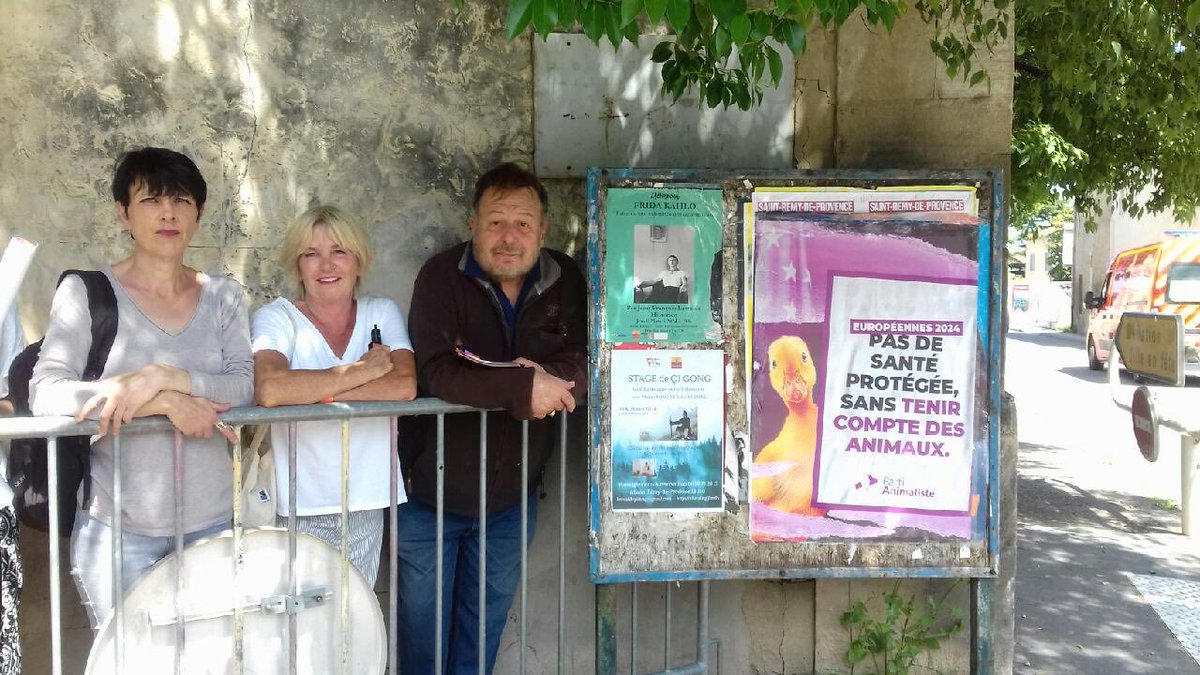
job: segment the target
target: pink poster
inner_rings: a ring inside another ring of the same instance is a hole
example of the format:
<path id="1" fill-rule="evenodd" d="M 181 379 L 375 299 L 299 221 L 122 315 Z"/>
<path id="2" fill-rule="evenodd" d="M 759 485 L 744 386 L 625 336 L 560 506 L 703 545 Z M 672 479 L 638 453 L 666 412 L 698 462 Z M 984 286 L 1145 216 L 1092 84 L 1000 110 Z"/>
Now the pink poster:
<path id="1" fill-rule="evenodd" d="M 970 537 L 987 459 L 982 403 L 986 400 L 978 332 L 979 220 L 962 214 L 925 215 L 896 218 L 774 215 L 755 220 L 750 443 L 753 455 L 751 470 L 751 532 L 755 542 L 859 539 L 915 541 Z"/>

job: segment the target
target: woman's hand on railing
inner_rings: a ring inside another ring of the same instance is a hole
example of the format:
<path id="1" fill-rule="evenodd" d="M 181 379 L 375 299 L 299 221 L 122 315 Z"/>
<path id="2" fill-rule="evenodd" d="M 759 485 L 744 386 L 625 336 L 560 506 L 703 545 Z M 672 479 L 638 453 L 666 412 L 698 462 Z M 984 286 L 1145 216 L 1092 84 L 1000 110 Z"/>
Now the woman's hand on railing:
<path id="1" fill-rule="evenodd" d="M 231 444 L 237 442 L 237 437 L 232 428 L 222 421 L 219 414 L 229 410 L 230 406 L 226 404 L 216 403 L 204 398 L 192 396 L 173 391 L 165 391 L 157 395 L 142 412 L 143 416 L 151 414 L 165 414 L 173 425 L 184 435 L 189 437 L 204 438 L 210 437 L 214 430 L 220 431 Z"/>
<path id="2" fill-rule="evenodd" d="M 162 391 L 183 391 L 188 388 L 187 373 L 176 368 L 166 366 L 150 365 L 133 372 L 108 378 L 99 382 L 97 393 L 85 402 L 74 418 L 80 423 L 99 407 L 99 425 L 100 435 L 107 434 L 111 423 L 113 433 L 118 434 L 123 423 L 127 423 L 139 415 L 139 411 Z"/>

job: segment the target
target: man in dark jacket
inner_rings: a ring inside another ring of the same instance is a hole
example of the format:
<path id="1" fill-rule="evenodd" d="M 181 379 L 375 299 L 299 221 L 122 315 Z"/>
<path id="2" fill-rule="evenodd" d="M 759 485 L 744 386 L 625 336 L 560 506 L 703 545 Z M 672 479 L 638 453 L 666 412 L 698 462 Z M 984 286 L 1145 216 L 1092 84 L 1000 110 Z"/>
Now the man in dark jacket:
<path id="1" fill-rule="evenodd" d="M 437 472 L 436 430 L 433 418 L 415 418 L 402 435 L 401 452 L 410 501 L 399 508 L 397 541 L 399 614 L 397 624 L 401 672 L 407 674 L 477 672 L 481 517 L 486 525 L 485 665 L 491 673 L 518 579 L 522 547 L 531 539 L 536 513 L 536 487 L 554 446 L 550 419 L 560 410 L 572 411 L 587 382 L 586 286 L 576 263 L 563 253 L 541 248 L 547 231 L 545 189 L 533 174 L 508 162 L 485 173 L 476 183 L 470 227 L 472 239 L 429 258 L 417 277 L 409 315 L 410 336 L 416 356 L 420 393 L 485 409 L 504 409 L 486 416 L 486 460 L 481 462 L 479 414 L 446 415 L 445 421 L 442 669 L 435 666 L 435 616 Z M 522 426 L 528 420 L 528 465 L 522 468 Z M 521 532 L 521 500 L 528 504 L 528 530 Z M 522 490 L 522 469 L 528 470 L 528 491 Z"/>

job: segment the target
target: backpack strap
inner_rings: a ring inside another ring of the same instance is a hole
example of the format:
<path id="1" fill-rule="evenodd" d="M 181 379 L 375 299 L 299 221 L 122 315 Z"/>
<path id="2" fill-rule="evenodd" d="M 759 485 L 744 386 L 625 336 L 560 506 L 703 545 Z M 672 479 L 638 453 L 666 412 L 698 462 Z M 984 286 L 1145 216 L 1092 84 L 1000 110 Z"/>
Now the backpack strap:
<path id="1" fill-rule="evenodd" d="M 116 336 L 118 324 L 117 299 L 112 286 L 105 274 L 98 270 L 72 270 L 64 271 L 58 281 L 59 286 L 68 275 L 78 276 L 84 283 L 88 298 L 89 313 L 91 318 L 91 342 L 85 367 L 81 379 L 87 381 L 98 380 L 103 371 Z M 91 489 L 91 477 L 90 470 L 86 470 L 83 475 L 82 490 L 79 503 L 84 506 L 90 503 Z"/>
<path id="2" fill-rule="evenodd" d="M 102 373 L 116 335 L 117 327 L 116 297 L 111 284 L 102 271 L 68 270 L 59 277 L 59 286 L 67 275 L 75 274 L 85 283 L 91 320 L 91 331 L 92 339 L 86 364 L 81 379 L 87 381 L 97 380 Z M 42 340 L 38 340 L 25 348 L 10 364 L 8 372 L 10 398 L 18 415 L 31 415 L 29 404 L 29 383 L 40 352 Z"/>
<path id="3" fill-rule="evenodd" d="M 111 284 L 103 272 L 98 270 L 72 270 L 64 271 L 58 282 L 59 286 L 68 275 L 76 275 L 84 282 L 88 298 L 89 311 L 91 318 L 91 334 L 92 338 L 87 360 L 81 379 L 87 381 L 97 380 L 103 371 L 117 331 L 117 300 Z"/>
<path id="4" fill-rule="evenodd" d="M 41 344 L 40 340 L 25 347 L 11 362 L 7 373 L 9 389 L 8 396 L 13 405 L 15 414 L 19 416 L 27 416 L 31 414 L 29 403 L 29 384 L 34 366 L 37 360 Z"/>

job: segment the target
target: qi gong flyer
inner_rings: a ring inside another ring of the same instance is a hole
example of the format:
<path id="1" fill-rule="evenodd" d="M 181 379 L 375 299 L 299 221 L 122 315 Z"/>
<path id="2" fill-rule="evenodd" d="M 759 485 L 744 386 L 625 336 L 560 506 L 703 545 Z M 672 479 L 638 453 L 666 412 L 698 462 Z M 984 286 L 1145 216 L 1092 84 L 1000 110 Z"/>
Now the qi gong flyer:
<path id="1" fill-rule="evenodd" d="M 618 511 L 673 510 L 710 511 L 723 509 L 724 355 L 722 350 L 612 350 L 611 357 L 612 510 Z"/>

